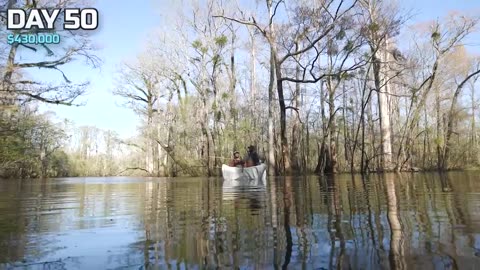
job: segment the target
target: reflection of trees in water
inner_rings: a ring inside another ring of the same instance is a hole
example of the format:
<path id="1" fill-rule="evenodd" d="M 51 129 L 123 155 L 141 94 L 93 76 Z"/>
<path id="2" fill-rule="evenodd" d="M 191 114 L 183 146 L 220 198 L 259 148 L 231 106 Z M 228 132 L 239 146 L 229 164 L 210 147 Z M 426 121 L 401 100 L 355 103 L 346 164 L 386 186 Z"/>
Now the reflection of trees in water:
<path id="1" fill-rule="evenodd" d="M 322 177 L 298 178 L 294 177 L 270 178 L 267 188 L 263 190 L 242 189 L 224 190 L 221 181 L 201 179 L 181 179 L 110 185 L 104 183 L 72 185 L 28 185 L 0 189 L 0 196 L 7 193 L 20 194 L 20 205 L 8 204 L 0 199 L 1 214 L 9 213 L 10 227 L 0 215 L 0 248 L 6 247 L 0 258 L 20 258 L 34 249 L 48 251 L 56 247 L 52 240 L 35 242 L 26 232 L 41 230 L 57 232 L 69 228 L 94 230 L 116 223 L 107 218 L 79 219 L 69 223 L 69 215 L 93 216 L 123 215 L 130 232 L 138 231 L 144 234 L 125 250 L 108 256 L 110 264 L 121 266 L 146 266 L 151 269 L 184 267 L 193 268 L 227 268 L 250 267 L 261 269 L 269 267 L 293 269 L 300 268 L 349 269 L 409 269 L 417 267 L 428 268 L 470 269 L 479 261 L 475 256 L 475 239 L 479 234 L 479 222 L 478 203 L 466 194 L 480 191 L 480 186 L 476 178 L 460 178 L 451 173 L 441 177 L 430 174 L 386 174 L 382 176 L 373 175 L 369 178 L 342 175 Z M 42 209 L 55 206 L 74 209 L 56 213 L 61 223 L 41 214 Z M 1 243 L 13 233 L 21 244 L 8 246 Z M 22 214 L 26 211 L 30 213 L 26 219 Z M 76 196 L 74 204 L 69 196 Z"/>
<path id="2" fill-rule="evenodd" d="M 252 247 L 262 245 L 257 240 L 264 240 L 255 236 L 255 232 L 265 221 L 265 193 L 256 192 L 252 193 L 237 190 L 231 200 L 222 201 L 222 185 L 215 181 L 201 181 L 195 184 L 191 184 L 183 186 L 162 183 L 153 187 L 153 194 L 162 193 L 163 195 L 156 196 L 152 195 L 149 204 L 155 204 L 146 207 L 145 226 L 146 230 L 145 253 L 145 260 L 153 265 L 163 265 L 175 262 L 196 265 L 205 265 L 223 267 L 229 267 L 233 265 L 239 265 L 246 259 L 241 256 L 246 254 L 258 260 L 259 251 Z M 165 212 L 151 211 L 156 208 L 165 208 Z M 151 258 L 160 258 L 155 260 Z"/>
<path id="3" fill-rule="evenodd" d="M 272 221 L 270 218 L 271 209 L 267 207 L 268 196 L 265 190 L 253 190 L 239 189 L 234 192 L 233 199 L 230 195 L 230 200 L 223 200 L 223 206 L 222 210 L 228 226 L 225 232 L 226 238 L 234 238 L 226 244 L 228 246 L 232 245 L 235 250 L 233 253 L 235 260 L 233 260 L 230 267 L 238 267 L 242 265 L 249 265 L 261 268 L 270 260 L 271 256 L 269 252 L 271 245 L 269 241 Z"/>
<path id="4" fill-rule="evenodd" d="M 399 208 L 394 180 L 394 174 L 387 174 L 383 175 L 386 187 L 387 199 L 387 213 L 388 221 L 390 229 L 390 251 L 389 255 L 390 261 L 390 269 L 407 269 L 404 261 L 404 255 L 405 257 L 403 242 L 406 239 L 402 239 L 402 226 L 400 221 Z"/>
<path id="5" fill-rule="evenodd" d="M 330 248 L 329 265 L 329 269 L 344 269 L 345 247 L 345 237 L 343 232 L 342 223 L 343 215 L 342 202 L 340 196 L 339 184 L 336 180 L 334 175 L 327 175 L 319 179 L 326 185 L 327 197 L 326 195 L 327 203 L 328 217 L 327 230 L 330 237 Z M 339 245 L 339 249 L 337 253 L 337 241 Z"/>
<path id="6" fill-rule="evenodd" d="M 291 228 L 291 214 L 295 201 L 293 197 L 295 188 L 293 184 L 296 179 L 288 178 L 277 183 L 274 181 L 270 183 L 273 187 L 269 190 L 277 191 L 278 185 L 282 185 L 278 192 L 268 194 L 266 190 L 230 189 L 226 200 L 222 199 L 224 191 L 213 185 L 212 182 L 200 184 L 195 188 L 191 187 L 186 194 L 203 194 L 190 203 L 182 205 L 177 203 L 178 197 L 169 204 L 167 199 L 152 195 L 150 204 L 156 201 L 160 204 L 165 204 L 169 211 L 176 213 L 182 212 L 183 207 L 191 207 L 192 212 L 204 213 L 199 217 L 203 222 L 187 227 L 189 218 L 196 219 L 195 215 L 188 217 L 184 224 L 175 219 L 176 215 L 172 215 L 170 222 L 173 227 L 179 226 L 195 233 L 175 237 L 171 239 L 167 236 L 162 236 L 155 233 L 158 229 L 151 224 L 160 218 L 152 215 L 153 206 L 145 208 L 150 218 L 145 217 L 146 223 L 145 259 L 152 265 L 163 265 L 173 261 L 213 267 L 237 267 L 249 265 L 263 268 L 275 261 L 278 267 L 287 268 L 291 257 L 293 244 Z M 177 247 L 191 245 L 195 242 L 201 243 L 197 249 L 199 256 L 195 258 L 195 254 L 183 254 L 177 249 L 171 250 L 172 254 L 168 255 L 168 242 Z M 152 260 L 161 248 L 157 250 L 159 239 L 163 239 L 165 256 L 158 256 L 166 261 Z M 178 192 L 167 185 L 165 193 L 175 198 Z M 157 185 L 153 189 L 153 193 L 159 193 Z M 195 210 L 196 206 L 200 205 L 201 209 Z M 163 221 L 163 224 L 168 226 L 169 222 Z M 272 217 L 278 217 L 275 221 Z"/>
<path id="7" fill-rule="evenodd" d="M 381 258 L 380 250 L 383 249 L 383 243 L 382 238 L 384 237 L 379 233 L 375 233 L 382 231 L 378 226 L 379 222 L 376 218 L 378 216 L 372 206 L 370 192 L 371 189 L 376 187 L 375 182 L 372 183 L 369 178 L 365 177 L 365 175 L 361 175 L 362 185 L 362 193 L 365 194 L 363 197 L 365 201 L 364 203 L 367 210 L 367 214 L 366 221 L 368 225 L 369 236 L 372 246 L 374 256 L 380 260 Z M 352 175 L 352 181 L 355 182 L 355 176 Z M 373 194 L 376 194 L 375 189 L 374 190 Z M 374 228 L 379 228 L 377 230 Z M 380 262 L 377 263 L 380 264 Z"/>
<path id="8" fill-rule="evenodd" d="M 267 212 L 270 217 L 270 226 L 272 233 L 272 240 L 275 241 L 278 239 L 278 212 L 277 189 L 277 178 L 273 177 L 267 177 L 268 185 L 268 195 Z M 280 259 L 277 248 L 273 248 L 273 264 L 278 269 L 278 263 Z"/>
<path id="9" fill-rule="evenodd" d="M 281 269 L 287 269 L 291 259 L 293 242 L 292 241 L 292 236 L 290 224 L 290 208 L 293 203 L 292 192 L 292 178 L 287 176 L 284 180 L 284 187 L 283 191 L 284 199 L 284 208 L 283 212 L 284 220 L 284 228 L 286 240 L 286 246 L 284 262 Z"/>
<path id="10" fill-rule="evenodd" d="M 293 194 L 294 199 L 293 204 L 295 210 L 294 213 L 296 218 L 295 223 L 294 230 L 296 226 L 297 244 L 297 254 L 303 258 L 302 263 L 302 267 L 304 270 L 307 266 L 306 264 L 309 258 L 310 248 L 309 233 L 312 221 L 311 212 L 312 214 L 312 199 L 310 187 L 307 177 L 304 176 L 296 179 L 292 179 L 292 182 L 295 186 Z"/>

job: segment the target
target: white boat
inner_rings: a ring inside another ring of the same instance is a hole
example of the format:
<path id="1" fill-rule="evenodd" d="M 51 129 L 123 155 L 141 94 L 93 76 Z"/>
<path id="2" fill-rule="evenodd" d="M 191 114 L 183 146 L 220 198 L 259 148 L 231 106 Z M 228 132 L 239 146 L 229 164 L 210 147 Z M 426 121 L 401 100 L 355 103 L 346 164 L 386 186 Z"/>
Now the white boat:
<path id="1" fill-rule="evenodd" d="M 227 165 L 223 164 L 222 167 L 222 175 L 225 181 L 229 182 L 229 185 L 236 186 L 240 186 L 245 185 L 249 186 L 254 185 L 266 185 L 266 164 L 261 164 L 257 166 L 249 167 L 245 168 L 241 167 L 231 167 Z"/>

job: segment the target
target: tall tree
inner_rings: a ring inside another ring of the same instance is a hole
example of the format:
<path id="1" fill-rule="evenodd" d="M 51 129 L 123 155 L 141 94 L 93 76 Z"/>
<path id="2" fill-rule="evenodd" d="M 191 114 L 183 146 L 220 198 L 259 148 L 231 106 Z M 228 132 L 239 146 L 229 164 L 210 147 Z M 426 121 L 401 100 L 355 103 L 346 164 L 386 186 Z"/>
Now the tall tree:
<path id="1" fill-rule="evenodd" d="M 416 78 L 412 85 L 407 86 L 410 90 L 411 95 L 408 102 L 407 109 L 408 114 L 405 124 L 402 129 L 402 134 L 399 143 L 399 147 L 397 153 L 397 159 L 396 170 L 402 170 L 410 160 L 413 140 L 413 133 L 420 119 L 420 114 L 425 106 L 431 91 L 437 78 L 439 67 L 443 62 L 445 56 L 453 50 L 456 46 L 461 45 L 463 41 L 475 28 L 478 23 L 479 19 L 475 17 L 462 16 L 460 17 L 452 17 L 448 19 L 442 24 L 437 21 L 431 24 L 426 33 L 423 34 L 425 39 L 427 39 L 427 49 L 432 56 L 426 59 L 421 56 L 423 59 L 414 64 L 421 70 L 424 71 L 421 78 Z M 417 49 L 421 46 L 417 43 L 414 48 Z"/>
<path id="2" fill-rule="evenodd" d="M 393 168 L 392 163 L 392 145 L 391 132 L 389 100 L 391 80 L 390 64 L 392 60 L 391 53 L 392 49 L 391 45 L 392 39 L 398 33 L 401 22 L 397 8 L 390 2 L 374 0 L 361 0 L 360 2 L 364 13 L 365 19 L 364 33 L 368 40 L 373 64 L 372 69 L 375 87 L 378 97 L 378 104 L 380 119 L 381 153 L 381 170 L 390 170 Z"/>
<path id="3" fill-rule="evenodd" d="M 154 118 L 159 109 L 157 103 L 158 99 L 164 94 L 159 91 L 160 77 L 159 73 L 152 61 L 144 56 L 138 56 L 136 63 L 131 64 L 125 63 L 119 73 L 118 79 L 115 90 L 113 88 L 113 94 L 121 97 L 126 100 L 126 104 L 144 118 L 145 124 L 145 136 L 146 144 L 144 148 L 146 152 L 145 159 L 145 170 L 153 175 L 158 173 L 155 169 L 155 163 L 159 161 L 156 149 L 156 144 L 154 140 L 156 137 L 155 128 L 153 124 Z"/>

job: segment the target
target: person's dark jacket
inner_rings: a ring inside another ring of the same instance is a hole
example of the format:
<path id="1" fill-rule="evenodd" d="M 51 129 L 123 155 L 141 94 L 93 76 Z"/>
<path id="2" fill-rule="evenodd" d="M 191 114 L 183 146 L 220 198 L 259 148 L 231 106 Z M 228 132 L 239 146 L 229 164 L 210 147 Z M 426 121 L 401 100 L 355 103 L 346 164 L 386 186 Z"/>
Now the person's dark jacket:
<path id="1" fill-rule="evenodd" d="M 249 166 L 256 166 L 260 165 L 260 159 L 258 154 L 256 154 L 258 153 L 254 151 L 252 152 L 247 153 L 246 162 Z"/>

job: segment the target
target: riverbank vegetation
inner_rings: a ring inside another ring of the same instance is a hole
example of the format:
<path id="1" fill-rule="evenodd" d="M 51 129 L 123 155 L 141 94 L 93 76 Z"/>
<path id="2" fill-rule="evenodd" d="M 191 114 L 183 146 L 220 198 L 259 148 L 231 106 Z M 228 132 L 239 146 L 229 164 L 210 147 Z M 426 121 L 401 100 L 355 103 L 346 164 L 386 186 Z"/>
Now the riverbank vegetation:
<path id="1" fill-rule="evenodd" d="M 250 5 L 213 0 L 200 3 L 194 1 L 163 17 L 165 22 L 151 37 L 151 41 L 134 61 L 125 61 L 118 70 L 117 82 L 111 89 L 112 94 L 122 98 L 125 106 L 136 112 L 140 118 L 138 136 L 123 140 L 113 132 L 91 127 L 75 127 L 66 122 L 56 123 L 46 115 L 35 111 L 35 103 L 42 102 L 70 105 L 82 94 L 86 83 L 73 84 L 60 70 L 63 64 L 80 56 L 93 66 L 99 65 L 86 33 L 65 33 L 80 36 L 83 43 L 71 37 L 72 47 L 63 52 L 63 57 L 35 62 L 20 62 L 15 51 L 33 49 L 13 44 L 2 58 L 3 90 L 0 167 L 1 176 L 23 177 L 137 174 L 154 176 L 199 175 L 218 175 L 222 163 L 226 163 L 232 152 L 254 143 L 269 165 L 269 174 L 318 173 L 459 169 L 479 166 L 478 119 L 480 64 L 478 45 L 478 14 L 451 12 L 434 21 L 417 22 L 405 8 L 390 1 L 365 0 L 335 1 L 251 1 Z M 65 84 L 44 86 L 50 82 L 30 82 L 26 69 L 32 67 L 60 71 L 59 77 L 65 79 Z"/>

